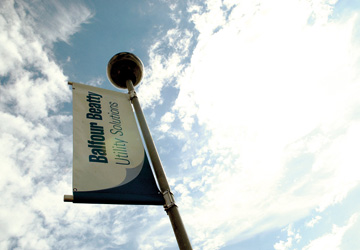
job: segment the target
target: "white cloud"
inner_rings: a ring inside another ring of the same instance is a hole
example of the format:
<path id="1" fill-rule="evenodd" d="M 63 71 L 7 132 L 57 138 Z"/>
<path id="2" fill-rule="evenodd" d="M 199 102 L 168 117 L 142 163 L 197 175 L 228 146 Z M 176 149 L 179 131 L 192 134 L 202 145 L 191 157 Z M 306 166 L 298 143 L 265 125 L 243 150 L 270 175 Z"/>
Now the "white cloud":
<path id="1" fill-rule="evenodd" d="M 106 80 L 102 77 L 95 77 L 91 79 L 88 82 L 89 85 L 97 87 L 101 86 L 105 81 L 106 83 Z"/>
<path id="2" fill-rule="evenodd" d="M 68 248 L 87 249 L 98 248 L 96 240 L 81 243 L 69 240 L 87 235 L 102 235 L 106 237 L 122 239 L 128 235 L 116 224 L 117 230 L 109 231 L 115 226 L 113 219 L 108 217 L 109 207 L 89 206 L 70 206 L 62 201 L 63 192 L 71 191 L 72 118 L 68 114 L 58 112 L 64 102 L 70 101 L 71 94 L 62 70 L 55 62 L 50 51 L 52 44 L 56 41 L 67 41 L 71 35 L 79 30 L 81 23 L 86 22 L 91 15 L 91 11 L 84 6 L 72 3 L 46 2 L 28 3 L 24 1 L 3 1 L 0 10 L 1 47 L 0 52 L 0 74 L 3 82 L 0 87 L 0 118 L 3 123 L 0 129 L 0 139 L 1 149 L 0 156 L 3 173 L 0 177 L 1 199 L 5 201 L 0 206 L 0 243 L 2 249 L 41 249 Z M 105 220 L 109 229 L 99 226 Z M 132 209 L 122 208 L 130 214 Z M 90 225 L 85 230 L 83 224 Z M 123 215 L 115 215 L 118 219 Z M 93 218 L 95 214 L 100 217 Z"/>
<path id="3" fill-rule="evenodd" d="M 0 62 L 0 76 L 8 76 L 9 80 L 7 85 L 1 85 L 0 90 L 3 94 L 0 103 L 4 110 L 6 104 L 10 104 L 14 113 L 24 115 L 29 118 L 39 119 L 48 115 L 49 110 L 57 110 L 59 103 L 70 100 L 70 91 L 66 84 L 66 78 L 61 69 L 54 61 L 49 50 L 54 42 L 60 40 L 67 41 L 71 35 L 79 30 L 80 24 L 87 21 L 91 16 L 91 12 L 86 8 L 80 5 L 74 4 L 64 6 L 55 1 L 51 3 L 47 1 L 38 5 L 33 4 L 29 4 L 25 1 L 5 1 L 0 9 L 0 25 L 2 31 L 0 37 L 1 44 L 0 55 L 2 59 Z"/>
<path id="4" fill-rule="evenodd" d="M 159 126 L 156 128 L 162 133 L 166 133 L 171 127 L 171 123 L 175 120 L 175 116 L 174 114 L 170 112 L 167 112 L 161 117 Z M 175 135 L 175 133 L 173 132 L 171 133 Z M 162 138 L 164 138 L 163 136 Z"/>
<path id="5" fill-rule="evenodd" d="M 164 114 L 161 118 L 161 122 L 168 123 L 172 123 L 174 121 L 175 117 L 176 116 L 172 113 L 168 112 Z"/>
<path id="6" fill-rule="evenodd" d="M 316 216 L 308 222 L 307 221 L 306 226 L 311 228 L 320 221 L 322 217 L 318 215 Z"/>
<path id="7" fill-rule="evenodd" d="M 3 2 L 0 8 L 0 21 L 1 29 L 0 40 L 2 45 L 0 49 L 0 54 L 2 59 L 0 63 L 0 75 L 5 75 L 15 70 L 19 74 L 24 66 L 40 67 L 50 59 L 45 57 L 51 56 L 49 49 L 43 46 L 50 46 L 57 41 L 68 41 L 70 36 L 79 30 L 82 23 L 86 22 L 92 15 L 91 11 L 87 8 L 77 3 L 61 4 L 56 1 L 39 1 L 38 4 L 30 4 L 26 1 L 15 1 L 9 0 Z"/>
<path id="8" fill-rule="evenodd" d="M 296 242 L 298 243 L 300 241 L 301 237 L 299 233 L 292 230 L 292 226 L 290 225 L 286 228 L 287 230 L 287 240 L 285 241 L 281 240 L 274 245 L 274 249 L 277 250 L 282 250 L 293 249 L 293 243 Z"/>
<path id="9" fill-rule="evenodd" d="M 36 29 L 36 33 L 44 44 L 49 45 L 57 41 L 62 41 L 69 42 L 70 36 L 80 31 L 81 25 L 88 22 L 92 18 L 94 13 L 87 7 L 80 2 L 64 1 L 61 3 L 55 0 L 47 1 L 41 0 L 36 3 L 38 4 L 29 3 L 26 1 L 17 1 L 17 13 L 21 19 L 26 20 L 26 24 Z"/>
<path id="10" fill-rule="evenodd" d="M 216 235 L 225 241 L 232 240 L 240 234 L 245 238 L 266 229 L 282 226 L 308 215 L 311 210 L 317 208 L 321 211 L 331 205 L 342 201 L 349 191 L 358 184 L 360 174 L 356 169 L 360 162 L 355 149 L 359 147 L 359 129 L 356 114 L 359 109 L 358 65 L 359 44 L 353 42 L 353 32 L 357 22 L 357 16 L 330 18 L 334 7 L 325 0 L 314 5 L 311 1 L 279 1 L 270 2 L 260 1 L 251 3 L 242 1 L 237 5 L 229 4 L 230 13 L 225 13 L 220 1 L 209 2 L 206 7 L 189 6 L 188 10 L 193 13 L 192 19 L 199 33 L 198 41 L 191 59 L 191 64 L 178 79 L 179 85 L 179 95 L 173 108 L 184 128 L 190 133 L 200 125 L 200 140 L 187 138 L 185 152 L 195 158 L 210 160 L 210 164 L 203 163 L 200 167 L 195 159 L 192 170 L 196 173 L 190 183 L 196 183 L 196 178 L 201 178 L 201 186 L 204 192 L 198 205 L 199 210 L 187 208 L 188 221 L 198 242 L 207 241 L 200 232 L 208 232 L 207 237 Z M 203 154 L 197 156 L 193 151 L 200 151 L 204 147 Z M 185 183 L 180 177 L 177 183 Z M 208 207 L 205 212 L 199 207 Z M 310 16 L 314 22 L 308 23 Z"/>
<path id="11" fill-rule="evenodd" d="M 327 249 L 332 250 L 342 249 L 344 248 L 340 248 L 344 234 L 355 224 L 358 219 L 359 214 L 354 214 L 349 220 L 347 224 L 342 227 L 336 226 L 338 225 L 333 225 L 332 232 L 324 235 L 316 239 L 311 241 L 308 245 L 303 248 L 303 250 Z M 349 248 L 352 249 L 356 249 L 354 248 Z"/>
<path id="12" fill-rule="evenodd" d="M 178 28 L 168 30 L 165 36 L 149 48 L 149 54 L 150 58 L 149 63 L 149 68 L 145 68 L 145 75 L 144 79 L 139 87 L 139 98 L 144 108 L 154 105 L 155 102 L 162 102 L 160 95 L 164 86 L 169 86 L 175 78 L 179 76 L 184 68 L 183 61 L 188 56 L 190 43 L 191 42 L 192 34 L 188 29 L 182 30 Z"/>

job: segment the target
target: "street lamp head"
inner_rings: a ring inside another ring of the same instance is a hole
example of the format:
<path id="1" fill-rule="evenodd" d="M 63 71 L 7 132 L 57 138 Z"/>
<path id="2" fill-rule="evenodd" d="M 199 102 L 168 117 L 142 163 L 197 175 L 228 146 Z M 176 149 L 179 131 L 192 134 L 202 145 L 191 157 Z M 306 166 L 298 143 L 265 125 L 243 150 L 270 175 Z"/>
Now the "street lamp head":
<path id="1" fill-rule="evenodd" d="M 139 58 L 133 54 L 128 52 L 122 52 L 113 56 L 110 60 L 107 67 L 107 75 L 109 80 L 115 87 L 120 88 L 127 89 L 126 82 L 127 80 L 131 80 L 134 86 L 138 85 L 142 79 L 143 71 L 143 64 Z"/>

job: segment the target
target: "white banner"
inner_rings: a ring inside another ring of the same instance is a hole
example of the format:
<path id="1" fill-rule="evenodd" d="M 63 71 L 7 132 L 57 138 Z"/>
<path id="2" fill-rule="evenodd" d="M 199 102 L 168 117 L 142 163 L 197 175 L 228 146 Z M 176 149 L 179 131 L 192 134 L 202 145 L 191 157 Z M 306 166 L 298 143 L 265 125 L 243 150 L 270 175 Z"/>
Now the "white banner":
<path id="1" fill-rule="evenodd" d="M 123 185 L 135 179 L 139 174 L 142 168 L 144 162 L 145 156 L 144 150 L 128 94 L 126 94 L 72 82 L 73 92 L 74 155 L 73 164 L 73 186 L 74 192 L 93 191 L 107 189 Z"/>

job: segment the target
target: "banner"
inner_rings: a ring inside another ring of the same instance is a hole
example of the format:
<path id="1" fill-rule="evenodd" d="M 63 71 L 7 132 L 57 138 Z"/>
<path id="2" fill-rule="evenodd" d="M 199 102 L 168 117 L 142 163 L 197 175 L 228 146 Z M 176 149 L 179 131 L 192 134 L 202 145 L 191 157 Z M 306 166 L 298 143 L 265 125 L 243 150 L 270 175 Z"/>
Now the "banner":
<path id="1" fill-rule="evenodd" d="M 74 142 L 73 169 L 73 203 L 133 204 L 156 205 L 164 205 L 164 199 L 157 187 L 143 146 L 128 94 L 108 90 L 72 82 L 73 92 L 73 138 Z"/>

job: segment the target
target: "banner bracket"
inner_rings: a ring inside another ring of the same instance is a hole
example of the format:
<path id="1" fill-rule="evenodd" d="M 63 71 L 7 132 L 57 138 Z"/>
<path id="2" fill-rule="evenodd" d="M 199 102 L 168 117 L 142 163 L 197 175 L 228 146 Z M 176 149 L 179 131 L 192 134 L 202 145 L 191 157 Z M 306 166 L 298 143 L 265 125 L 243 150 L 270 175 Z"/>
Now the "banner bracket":
<path id="1" fill-rule="evenodd" d="M 132 90 L 128 92 L 128 93 L 130 97 L 131 102 L 136 96 L 137 98 L 137 95 L 135 91 L 136 90 Z"/>
<path id="2" fill-rule="evenodd" d="M 74 200 L 73 195 L 64 195 L 64 202 L 73 202 Z"/>
<path id="3" fill-rule="evenodd" d="M 166 190 L 166 191 L 162 193 L 165 201 L 164 207 L 165 211 L 166 211 L 173 207 L 174 206 L 178 206 L 175 203 L 174 195 L 173 194 L 170 190 Z"/>

